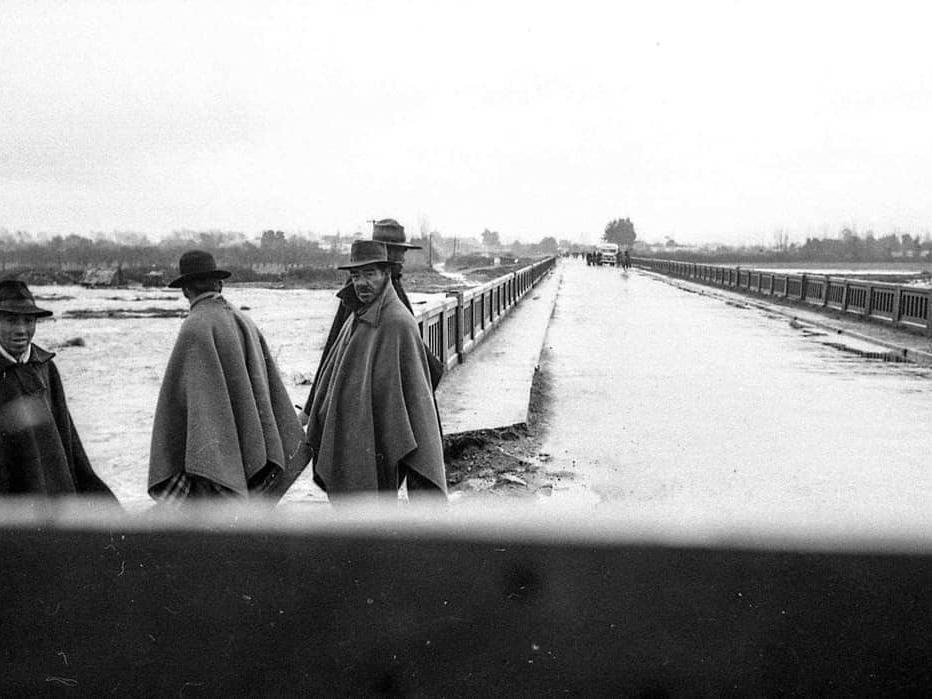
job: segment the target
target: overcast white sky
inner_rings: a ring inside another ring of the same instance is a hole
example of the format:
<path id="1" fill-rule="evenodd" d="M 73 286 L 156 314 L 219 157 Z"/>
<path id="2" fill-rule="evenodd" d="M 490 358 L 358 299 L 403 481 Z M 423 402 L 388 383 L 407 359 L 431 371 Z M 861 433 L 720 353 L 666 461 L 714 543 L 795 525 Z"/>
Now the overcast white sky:
<path id="1" fill-rule="evenodd" d="M 416 231 L 422 221 L 446 235 L 478 235 L 484 227 L 500 231 L 503 240 L 535 241 L 546 235 L 594 241 L 611 218 L 630 216 L 643 240 L 770 242 L 781 227 L 796 238 L 833 233 L 846 224 L 880 232 L 932 230 L 932 52 L 924 3 L 708 2 L 332 2 L 0 2 L 0 227 L 57 233 L 132 230 L 158 235 L 180 228 L 233 230 L 254 234 L 265 228 L 325 233 L 369 230 L 368 219 L 392 216 Z"/>

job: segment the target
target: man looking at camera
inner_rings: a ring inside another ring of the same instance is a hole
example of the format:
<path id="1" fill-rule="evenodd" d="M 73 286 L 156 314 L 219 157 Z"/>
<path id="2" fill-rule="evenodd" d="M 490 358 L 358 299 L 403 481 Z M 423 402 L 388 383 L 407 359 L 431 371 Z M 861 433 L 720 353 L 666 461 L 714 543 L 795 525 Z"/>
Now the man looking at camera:
<path id="1" fill-rule="evenodd" d="M 13 494 L 45 496 L 96 495 L 115 502 L 113 493 L 92 469 L 67 406 L 62 384 L 52 353 L 32 343 L 38 318 L 51 316 L 52 312 L 36 306 L 33 296 L 23 281 L 3 279 L 0 283 L 0 496 Z"/>
<path id="2" fill-rule="evenodd" d="M 390 281 L 391 267 L 384 244 L 377 241 L 355 241 L 352 247 L 349 263 L 340 267 L 349 271 L 358 307 L 345 321 L 332 347 L 324 358 L 309 413 L 306 440 L 301 447 L 304 456 L 295 460 L 304 463 L 314 455 L 314 478 L 332 501 L 348 494 L 379 493 L 396 500 L 399 487 L 406 481 L 409 500 L 441 498 L 447 493 L 439 422 L 435 408 L 426 351 L 415 319 L 401 301 Z"/>

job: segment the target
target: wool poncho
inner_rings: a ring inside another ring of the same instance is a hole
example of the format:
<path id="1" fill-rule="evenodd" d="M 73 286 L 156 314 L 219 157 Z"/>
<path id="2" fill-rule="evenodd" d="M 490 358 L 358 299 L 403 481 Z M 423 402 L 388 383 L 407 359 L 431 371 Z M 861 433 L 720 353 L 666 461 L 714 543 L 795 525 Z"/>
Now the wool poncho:
<path id="1" fill-rule="evenodd" d="M 434 402 L 425 348 L 415 320 L 399 299 L 392 285 L 387 283 L 381 296 L 360 312 L 347 318 L 321 369 L 310 412 L 307 439 L 315 453 L 314 480 L 329 493 L 351 493 L 398 489 L 398 466 L 401 461 L 445 492 L 446 487 L 440 427 Z"/>
<path id="2" fill-rule="evenodd" d="M 221 296 L 197 301 L 182 325 L 164 375 L 156 410 L 151 444 L 148 486 L 149 493 L 180 471 L 206 478 L 242 496 L 247 496 L 249 480 L 270 463 L 287 470 L 288 459 L 302 435 L 300 425 L 265 339 L 251 320 Z"/>
<path id="3" fill-rule="evenodd" d="M 62 383 L 51 353 L 33 344 L 29 359 L 25 364 L 14 363 L 0 356 L 0 494 L 24 494 L 54 496 L 82 494 L 103 496 L 116 501 L 108 486 L 93 472 L 67 406 Z"/>

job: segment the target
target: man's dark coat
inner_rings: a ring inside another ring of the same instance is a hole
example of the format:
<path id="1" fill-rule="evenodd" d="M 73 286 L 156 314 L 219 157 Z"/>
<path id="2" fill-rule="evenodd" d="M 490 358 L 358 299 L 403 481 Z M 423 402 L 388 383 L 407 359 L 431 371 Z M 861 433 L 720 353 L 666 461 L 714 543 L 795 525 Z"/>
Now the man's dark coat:
<path id="1" fill-rule="evenodd" d="M 0 357 L 0 494 L 27 494 L 53 496 L 83 494 L 104 496 L 115 500 L 113 493 L 92 469 L 68 410 L 60 377 L 52 358 L 54 354 L 32 344 L 30 359 L 26 364 L 13 363 L 5 357 Z"/>

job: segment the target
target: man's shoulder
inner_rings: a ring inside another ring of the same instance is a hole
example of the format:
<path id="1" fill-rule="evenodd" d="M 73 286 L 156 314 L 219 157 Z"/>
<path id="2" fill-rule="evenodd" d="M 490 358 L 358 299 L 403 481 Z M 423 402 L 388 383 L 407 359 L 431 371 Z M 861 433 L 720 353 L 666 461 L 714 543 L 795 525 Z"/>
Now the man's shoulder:
<path id="1" fill-rule="evenodd" d="M 239 323 L 255 330 L 258 331 L 258 327 L 254 320 L 247 313 L 229 304 L 227 304 L 231 317 L 235 319 Z"/>
<path id="2" fill-rule="evenodd" d="M 396 295 L 388 300 L 383 307 L 380 322 L 384 324 L 389 324 L 395 326 L 402 326 L 417 329 L 417 321 L 411 313 L 404 305 Z"/>
<path id="3" fill-rule="evenodd" d="M 181 334 L 195 332 L 200 329 L 209 327 L 215 324 L 219 317 L 216 313 L 202 304 L 190 310 L 187 316 L 182 323 L 180 330 Z"/>
<path id="4" fill-rule="evenodd" d="M 54 361 L 55 353 L 46 350 L 34 344 L 32 346 L 32 355 L 29 362 L 40 372 L 48 376 L 49 380 L 53 382 L 61 382 L 60 373 Z"/>
<path id="5" fill-rule="evenodd" d="M 54 365 L 53 359 L 56 355 L 56 353 L 47 350 L 32 342 L 31 347 L 31 361 L 39 363 L 49 363 Z"/>
<path id="6" fill-rule="evenodd" d="M 232 322 L 234 318 L 248 319 L 246 315 L 231 304 L 222 296 L 218 296 L 197 303 L 190 311 L 184 323 L 195 325 L 202 324 L 212 324 L 220 322 Z"/>
<path id="7" fill-rule="evenodd" d="M 225 332 L 227 328 L 232 328 L 235 322 L 235 317 L 230 307 L 224 303 L 216 303 L 213 299 L 206 302 L 201 302 L 191 309 L 188 315 L 183 322 L 179 331 L 179 338 L 186 338 L 190 340 L 209 338 Z"/>
<path id="8" fill-rule="evenodd" d="M 194 308 L 183 326 L 181 334 L 186 335 L 193 341 L 209 341 L 214 344 L 223 344 L 229 346 L 241 346 L 243 342 L 262 344 L 265 340 L 255 321 L 243 311 L 236 308 L 221 296 L 205 304 L 199 304 Z"/>

